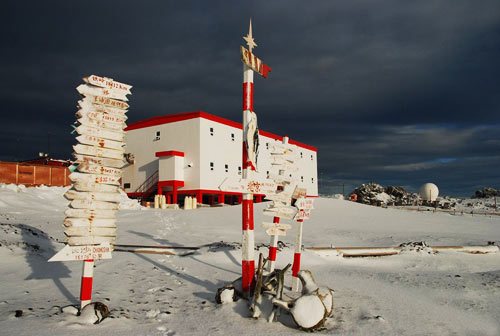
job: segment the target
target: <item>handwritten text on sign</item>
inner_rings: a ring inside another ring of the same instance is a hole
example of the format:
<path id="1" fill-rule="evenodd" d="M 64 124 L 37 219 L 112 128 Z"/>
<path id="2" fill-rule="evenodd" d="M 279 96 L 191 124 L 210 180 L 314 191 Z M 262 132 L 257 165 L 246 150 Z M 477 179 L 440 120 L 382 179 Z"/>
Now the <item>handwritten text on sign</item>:
<path id="1" fill-rule="evenodd" d="M 103 243 L 99 245 L 73 246 L 67 245 L 49 260 L 49 262 L 56 261 L 70 261 L 81 260 L 79 261 L 87 260 L 91 260 L 111 259 L 111 248 L 109 243 Z"/>

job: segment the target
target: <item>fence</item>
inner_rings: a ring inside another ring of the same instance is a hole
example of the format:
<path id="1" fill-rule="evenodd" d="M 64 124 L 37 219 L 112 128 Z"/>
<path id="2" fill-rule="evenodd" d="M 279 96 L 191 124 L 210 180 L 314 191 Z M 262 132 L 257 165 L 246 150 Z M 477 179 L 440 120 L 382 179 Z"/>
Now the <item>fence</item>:
<path id="1" fill-rule="evenodd" d="M 21 184 L 29 186 L 43 185 L 52 186 L 67 186 L 71 183 L 68 177 L 70 173 L 67 167 L 40 165 L 34 165 L 11 162 L 0 162 L 0 183 L 13 184 Z"/>

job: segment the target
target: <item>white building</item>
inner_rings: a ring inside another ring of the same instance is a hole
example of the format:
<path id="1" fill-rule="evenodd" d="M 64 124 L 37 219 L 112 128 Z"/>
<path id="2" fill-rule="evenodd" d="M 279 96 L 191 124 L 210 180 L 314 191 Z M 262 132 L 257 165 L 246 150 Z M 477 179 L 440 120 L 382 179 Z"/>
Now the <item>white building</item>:
<path id="1" fill-rule="evenodd" d="M 155 193 L 167 195 L 167 202 L 175 203 L 182 202 L 185 196 L 195 196 L 197 200 L 207 204 L 221 203 L 232 204 L 241 202 L 241 194 L 218 189 L 223 181 L 230 176 L 236 177 L 241 174 L 242 156 L 242 124 L 201 111 L 149 118 L 145 120 L 130 124 L 126 129 L 126 153 L 133 155 L 133 162 L 124 168 L 123 187 L 129 196 L 147 198 Z M 298 142 L 290 138 L 288 143 L 297 146 L 297 165 L 299 169 L 292 174 L 299 182 L 299 186 L 307 189 L 308 196 L 318 196 L 317 169 L 317 151 L 315 147 Z M 259 130 L 259 140 L 258 173 L 265 179 L 270 169 L 270 144 L 282 141 L 282 137 L 265 131 Z M 255 195 L 255 202 L 261 202 L 263 195 Z"/>

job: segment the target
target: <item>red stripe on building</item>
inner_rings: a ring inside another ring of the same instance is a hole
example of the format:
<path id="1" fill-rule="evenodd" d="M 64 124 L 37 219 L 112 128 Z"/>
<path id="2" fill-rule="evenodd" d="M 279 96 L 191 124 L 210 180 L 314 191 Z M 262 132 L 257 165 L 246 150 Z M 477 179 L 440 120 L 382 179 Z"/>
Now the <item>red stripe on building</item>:
<path id="1" fill-rule="evenodd" d="M 160 157 L 173 156 L 184 157 L 185 155 L 185 153 L 180 151 L 171 150 L 169 151 L 164 151 L 156 152 L 155 155 L 156 157 Z"/>

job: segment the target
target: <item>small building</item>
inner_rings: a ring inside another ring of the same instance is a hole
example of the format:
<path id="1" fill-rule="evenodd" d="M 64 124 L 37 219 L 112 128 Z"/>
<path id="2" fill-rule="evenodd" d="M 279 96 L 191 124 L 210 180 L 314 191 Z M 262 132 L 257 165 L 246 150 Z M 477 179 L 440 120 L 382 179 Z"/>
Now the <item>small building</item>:
<path id="1" fill-rule="evenodd" d="M 133 123 L 126 128 L 126 154 L 129 164 L 124 168 L 122 181 L 125 192 L 131 197 L 146 199 L 157 193 L 165 195 L 168 203 L 182 203 L 185 196 L 196 197 L 198 201 L 207 204 L 221 203 L 234 204 L 241 202 L 241 193 L 219 189 L 226 178 L 242 176 L 242 125 L 243 124 L 201 111 L 155 117 Z M 299 183 L 300 187 L 306 188 L 308 196 L 318 196 L 317 167 L 317 148 L 289 138 L 289 143 L 297 147 L 297 161 L 298 171 L 292 173 Z M 259 138 L 258 175 L 265 179 L 271 168 L 270 150 L 274 142 L 282 142 L 283 137 L 260 129 Z M 254 195 L 256 203 L 262 201 L 263 195 Z"/>

